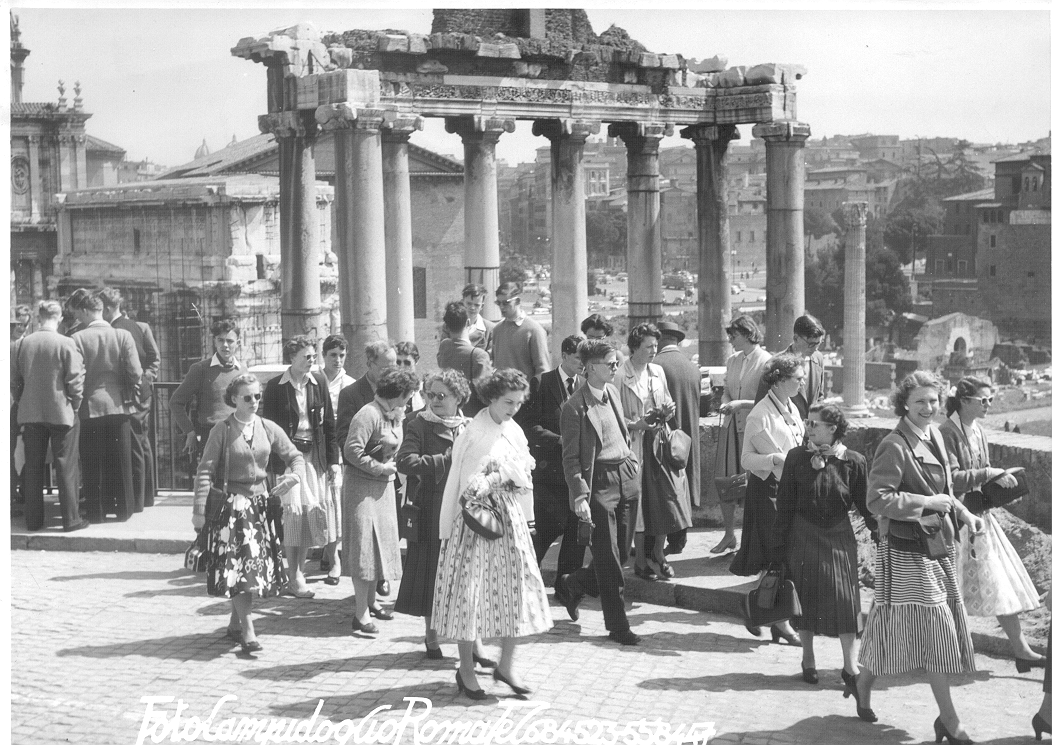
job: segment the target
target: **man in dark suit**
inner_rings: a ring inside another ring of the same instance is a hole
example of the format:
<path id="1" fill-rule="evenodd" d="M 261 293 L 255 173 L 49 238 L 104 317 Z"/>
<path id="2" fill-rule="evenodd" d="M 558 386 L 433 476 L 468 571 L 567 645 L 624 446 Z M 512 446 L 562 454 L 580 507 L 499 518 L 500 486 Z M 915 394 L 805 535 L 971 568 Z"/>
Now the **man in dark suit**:
<path id="1" fill-rule="evenodd" d="M 584 594 L 600 597 L 606 627 L 612 640 L 625 645 L 638 645 L 640 638 L 631 629 L 624 609 L 624 581 L 618 544 L 618 514 L 634 513 L 640 495 L 640 469 L 629 443 L 629 436 L 617 390 L 610 384 L 618 365 L 616 353 L 609 344 L 599 341 L 585 341 L 578 350 L 587 380 L 563 405 L 560 418 L 564 474 L 575 513 L 580 520 L 594 523 L 592 538 L 592 563 L 587 567 L 557 578 L 555 585 L 556 598 L 565 605 L 571 620 L 577 620 L 579 604 Z"/>
<path id="2" fill-rule="evenodd" d="M 154 482 L 154 459 L 149 437 L 148 417 L 150 413 L 153 383 L 156 379 L 159 371 L 159 351 L 150 326 L 143 322 L 134 321 L 123 313 L 124 305 L 120 292 L 114 288 L 104 288 L 99 294 L 103 302 L 103 317 L 113 328 L 127 330 L 133 337 L 143 373 L 130 420 L 132 435 L 132 465 L 133 487 L 135 493 L 136 511 L 140 511 L 144 507 L 153 506 L 156 490 Z"/>
<path id="3" fill-rule="evenodd" d="M 40 530 L 45 524 L 43 493 L 46 454 L 50 443 L 57 475 L 59 496 L 64 531 L 71 532 L 87 527 L 89 523 L 80 518 L 78 507 L 78 441 L 77 412 L 85 390 L 83 360 L 74 340 L 59 334 L 58 328 L 62 318 L 62 307 L 57 301 L 41 301 L 38 307 L 38 329 L 15 343 L 12 353 L 12 390 L 18 421 L 22 428 L 25 451 L 24 487 L 26 528 L 31 531 Z"/>
<path id="4" fill-rule="evenodd" d="M 661 322 L 656 325 L 660 332 L 659 349 L 654 362 L 664 370 L 669 391 L 676 406 L 676 415 L 672 425 L 690 435 L 691 447 L 686 467 L 687 482 L 691 505 L 700 506 L 701 460 L 697 452 L 698 447 L 700 404 L 702 393 L 702 376 L 698 367 L 684 354 L 678 345 L 685 339 L 685 334 L 675 322 Z M 666 554 L 681 553 L 686 543 L 687 529 L 668 535 Z"/>
<path id="5" fill-rule="evenodd" d="M 585 546 L 577 546 L 578 520 L 569 505 L 569 494 L 563 469 L 560 418 L 561 407 L 583 382 L 580 378 L 581 364 L 576 348 L 585 340 L 577 334 L 565 338 L 561 345 L 561 364 L 554 370 L 548 371 L 530 381 L 530 397 L 520 422 L 526 434 L 536 465 L 533 475 L 535 520 L 536 530 L 533 541 L 538 564 L 542 562 L 547 551 L 555 540 L 563 536 L 558 561 L 557 575 L 570 574 L 583 566 Z"/>
<path id="6" fill-rule="evenodd" d="M 802 419 L 806 419 L 810 408 L 824 397 L 824 360 L 819 350 L 825 337 L 825 331 L 820 321 L 810 314 L 804 314 L 795 320 L 793 330 L 793 343 L 782 353 L 791 353 L 804 359 L 804 372 L 806 377 L 801 386 L 799 393 L 791 398 L 798 408 Z M 756 400 L 758 403 L 768 392 L 769 388 L 761 382 L 758 388 Z"/>
<path id="7" fill-rule="evenodd" d="M 96 293 L 79 297 L 74 307 L 76 317 L 83 327 L 72 337 L 84 360 L 85 378 L 84 395 L 79 414 L 81 422 L 80 452 L 87 517 L 90 522 L 102 522 L 108 511 L 113 511 L 119 520 L 126 520 L 136 509 L 131 462 L 131 433 L 130 418 L 142 373 L 133 337 L 126 330 L 112 328 L 102 317 L 103 303 Z"/>
<path id="8" fill-rule="evenodd" d="M 479 284 L 471 283 L 462 288 L 462 300 L 468 312 L 468 318 L 469 340 L 477 347 L 485 351 L 492 357 L 492 334 L 495 323 L 481 316 L 481 310 L 484 304 L 488 289 Z"/>

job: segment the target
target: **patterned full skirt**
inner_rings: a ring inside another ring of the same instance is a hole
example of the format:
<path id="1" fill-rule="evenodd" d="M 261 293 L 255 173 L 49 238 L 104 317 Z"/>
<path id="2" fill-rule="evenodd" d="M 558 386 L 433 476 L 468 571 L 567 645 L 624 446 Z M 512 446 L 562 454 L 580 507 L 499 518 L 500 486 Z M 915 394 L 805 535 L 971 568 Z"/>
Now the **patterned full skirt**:
<path id="1" fill-rule="evenodd" d="M 207 591 L 210 596 L 230 598 L 244 591 L 261 598 L 279 595 L 288 583 L 282 546 L 277 534 L 277 525 L 280 518 L 280 507 L 270 507 L 267 494 L 248 496 L 230 493 L 221 508 L 218 517 L 207 525 L 207 559 L 206 563 Z"/>
<path id="2" fill-rule="evenodd" d="M 958 570 L 963 601 L 968 613 L 977 616 L 991 616 L 1012 615 L 1037 609 L 1040 605 L 1039 595 L 1022 562 L 990 510 L 981 515 L 984 530 L 973 535 L 966 526 L 961 529 L 961 547 L 958 558 Z"/>
<path id="3" fill-rule="evenodd" d="M 504 535 L 493 540 L 481 537 L 466 525 L 459 509 L 455 515 L 450 538 L 442 543 L 436 576 L 432 613 L 432 625 L 439 635 L 460 642 L 478 638 L 519 637 L 542 633 L 553 626 L 543 581 L 536 560 L 526 520 L 515 494 L 495 490 L 491 496 L 498 507 L 504 527 Z"/>

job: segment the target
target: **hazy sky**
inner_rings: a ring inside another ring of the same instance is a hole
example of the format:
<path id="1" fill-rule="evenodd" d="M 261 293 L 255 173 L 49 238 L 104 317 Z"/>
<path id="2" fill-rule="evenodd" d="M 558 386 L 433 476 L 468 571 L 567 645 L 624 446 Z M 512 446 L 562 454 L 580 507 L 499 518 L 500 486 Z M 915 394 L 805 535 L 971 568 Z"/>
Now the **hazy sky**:
<path id="1" fill-rule="evenodd" d="M 1050 16 L 1048 3 L 1023 5 L 1021 10 L 997 10 L 956 5 L 952 11 L 914 5 L 854 6 L 853 10 L 828 10 L 800 7 L 788 10 L 732 9 L 684 9 L 656 3 L 644 10 L 589 9 L 589 18 L 597 34 L 616 23 L 651 50 L 701 59 L 717 53 L 727 56 L 731 65 L 777 61 L 803 64 L 809 72 L 798 84 L 798 117 L 812 126 L 812 137 L 869 132 L 916 136 L 955 136 L 978 142 L 1019 142 L 1049 135 L 1050 125 Z M 253 4 L 253 9 L 237 9 L 237 3 L 210 2 L 208 8 L 118 7 L 84 10 L 17 1 L 11 4 L 21 21 L 22 42 L 32 51 L 26 62 L 25 101 L 56 101 L 58 79 L 64 79 L 71 104 L 73 81 L 81 81 L 89 133 L 127 149 L 129 157 L 173 166 L 190 160 L 203 138 L 214 152 L 236 135 L 240 139 L 258 134 L 256 116 L 265 112 L 265 75 L 263 66 L 232 57 L 229 50 L 241 39 L 307 20 L 323 31 L 368 28 L 430 32 L 431 12 L 428 8 L 391 10 L 344 3 L 336 10 L 330 2 Z M 533 159 L 533 148 L 548 141 L 530 136 L 530 122 L 520 122 L 517 133 L 502 137 L 497 154 L 512 162 Z M 429 120 L 413 142 L 442 152 L 460 153 L 459 139 L 445 133 L 441 121 Z"/>

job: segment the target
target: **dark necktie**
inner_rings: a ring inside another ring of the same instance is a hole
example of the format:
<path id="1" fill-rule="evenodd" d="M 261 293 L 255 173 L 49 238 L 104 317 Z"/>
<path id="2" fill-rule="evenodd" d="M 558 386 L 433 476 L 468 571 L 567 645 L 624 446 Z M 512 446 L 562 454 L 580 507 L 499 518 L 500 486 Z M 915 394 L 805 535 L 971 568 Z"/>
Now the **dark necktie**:
<path id="1" fill-rule="evenodd" d="M 566 382 L 567 394 L 572 395 L 574 391 L 574 377 L 568 377 Z"/>

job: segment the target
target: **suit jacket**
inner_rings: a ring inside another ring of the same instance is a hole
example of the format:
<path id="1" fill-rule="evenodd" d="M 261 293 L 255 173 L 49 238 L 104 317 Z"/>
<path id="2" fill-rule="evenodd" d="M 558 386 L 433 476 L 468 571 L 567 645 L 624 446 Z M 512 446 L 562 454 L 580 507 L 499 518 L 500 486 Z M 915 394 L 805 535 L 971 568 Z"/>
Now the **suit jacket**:
<path id="1" fill-rule="evenodd" d="M 937 427 L 930 428 L 933 443 L 943 455 L 943 463 L 932 453 L 905 421 L 901 420 L 894 431 L 883 439 L 877 448 L 870 473 L 867 495 L 867 506 L 878 518 L 881 536 L 887 535 L 890 519 L 916 521 L 922 516 L 932 496 L 947 494 L 953 497 L 953 485 L 946 445 Z M 954 530 L 947 516 L 944 520 L 944 535 L 952 540 Z M 955 511 L 959 516 L 965 509 L 962 503 L 954 497 Z"/>
<path id="2" fill-rule="evenodd" d="M 137 404 L 140 411 L 148 408 L 150 399 L 152 395 L 152 385 L 158 376 L 160 359 L 158 347 L 149 324 L 134 321 L 125 314 L 111 321 L 111 326 L 128 331 L 132 336 L 135 343 L 143 373 L 138 390 Z"/>
<path id="3" fill-rule="evenodd" d="M 115 329 L 104 321 L 96 321 L 79 331 L 72 337 L 83 357 L 85 373 L 84 396 L 79 413 L 81 420 L 114 415 L 130 415 L 133 411 L 142 370 L 133 338 L 130 333 L 122 329 Z"/>
<path id="4" fill-rule="evenodd" d="M 740 460 L 742 467 L 761 479 L 766 479 L 773 473 L 777 480 L 781 479 L 784 463 L 777 463 L 775 456 L 780 455 L 784 456 L 793 448 L 801 444 L 804 431 L 803 421 L 795 407 L 790 403 L 789 407 L 790 414 L 797 422 L 797 436 L 787 423 L 781 412 L 768 395 L 754 406 L 747 419 Z"/>
<path id="5" fill-rule="evenodd" d="M 55 425 L 73 426 L 84 392 L 84 374 L 83 359 L 74 340 L 55 331 L 41 329 L 12 344 L 11 355 L 11 380 L 13 401 L 17 408 L 18 424 L 45 423 Z"/>
<path id="6" fill-rule="evenodd" d="M 660 350 L 653 361 L 664 370 L 669 392 L 676 405 L 676 415 L 672 425 L 687 433 L 691 439 L 691 447 L 686 468 L 689 493 L 692 505 L 700 505 L 701 460 L 697 453 L 699 432 L 700 402 L 702 395 L 702 376 L 699 368 L 683 352 L 678 346 L 668 345 Z"/>
<path id="7" fill-rule="evenodd" d="M 306 392 L 307 412 L 315 445 L 322 448 L 324 463 L 326 467 L 340 463 L 340 453 L 336 443 L 335 422 L 327 387 L 323 387 L 312 373 L 306 377 Z M 269 380 L 264 391 L 260 409 L 260 415 L 276 423 L 291 440 L 297 431 L 301 414 L 296 397 L 296 393 L 291 383 L 281 383 L 281 376 Z M 272 455 L 270 468 L 273 473 L 284 474 L 286 463 Z"/>
<path id="8" fill-rule="evenodd" d="M 342 452 L 351 422 L 359 410 L 374 399 L 375 393 L 373 387 L 365 374 L 359 380 L 342 390 L 339 396 L 336 417 L 336 441 L 338 448 Z"/>
<path id="9" fill-rule="evenodd" d="M 808 385 L 806 390 L 803 389 L 791 399 L 797 406 L 803 418 L 807 418 L 810 408 L 824 397 L 824 360 L 821 354 L 817 351 L 804 358 L 808 367 Z M 760 401 L 770 389 L 761 379 L 757 391 L 756 402 Z M 782 353 L 792 353 L 791 346 Z"/>
<path id="10" fill-rule="evenodd" d="M 564 476 L 568 487 L 570 510 L 574 511 L 574 503 L 578 497 L 591 495 L 592 479 L 596 458 L 604 446 L 600 437 L 601 423 L 594 407 L 599 404 L 587 385 L 583 383 L 562 406 L 560 421 Z M 605 391 L 612 406 L 627 447 L 631 453 L 630 439 L 617 391 L 612 385 L 606 384 Z M 638 468 L 638 462 L 633 453 L 631 458 Z"/>
<path id="11" fill-rule="evenodd" d="M 535 458 L 534 482 L 564 491 L 566 487 L 563 464 L 560 417 L 562 405 L 567 400 L 561 367 L 544 373 L 530 381 L 530 396 L 521 423 L 530 446 L 531 454 Z"/>
<path id="12" fill-rule="evenodd" d="M 472 339 L 474 346 L 486 352 L 487 354 L 492 355 L 492 334 L 496 323 L 480 316 L 479 317 L 485 327 L 485 331 L 483 335 L 477 338 Z"/>

